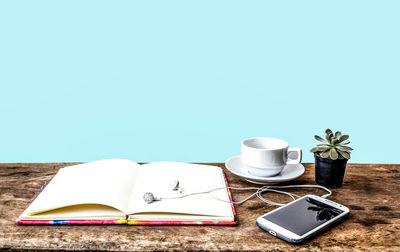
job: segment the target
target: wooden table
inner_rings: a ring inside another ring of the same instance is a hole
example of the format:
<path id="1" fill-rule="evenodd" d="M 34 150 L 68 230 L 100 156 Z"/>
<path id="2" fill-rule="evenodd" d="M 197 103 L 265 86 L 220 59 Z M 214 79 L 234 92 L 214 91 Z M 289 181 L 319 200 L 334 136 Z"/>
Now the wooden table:
<path id="1" fill-rule="evenodd" d="M 0 193 L 1 197 L 0 212 L 0 249 L 15 249 L 46 250 L 50 249 L 67 250 L 127 250 L 182 249 L 197 250 L 201 249 L 244 250 L 270 250 L 277 251 L 300 250 L 304 251 L 335 250 L 373 250 L 378 251 L 387 250 L 400 251 L 400 165 L 380 164 L 349 164 L 346 173 L 343 188 L 333 190 L 333 195 L 330 199 L 348 206 L 352 211 L 348 220 L 329 231 L 303 245 L 292 245 L 271 236 L 257 227 L 255 221 L 258 216 L 275 208 L 274 206 L 267 205 L 255 198 L 237 208 L 239 225 L 231 227 L 227 226 L 134 226 L 122 225 L 28 226 L 16 225 L 15 220 L 30 203 L 37 194 L 43 183 L 50 180 L 59 168 L 73 163 L 24 163 L 22 164 L 0 164 Z M 298 184 L 314 184 L 314 164 L 305 164 L 306 170 L 304 175 L 291 183 Z M 250 186 L 250 184 L 227 171 L 228 180 L 231 186 Z M 323 191 L 308 189 L 297 189 L 296 192 L 302 194 L 311 193 L 322 195 Z M 240 200 L 251 192 L 232 192 L 234 200 Z M 268 194 L 268 198 L 277 201 L 287 200 L 284 195 Z M 223 164 L 211 164 L 219 166 L 225 168 Z"/>

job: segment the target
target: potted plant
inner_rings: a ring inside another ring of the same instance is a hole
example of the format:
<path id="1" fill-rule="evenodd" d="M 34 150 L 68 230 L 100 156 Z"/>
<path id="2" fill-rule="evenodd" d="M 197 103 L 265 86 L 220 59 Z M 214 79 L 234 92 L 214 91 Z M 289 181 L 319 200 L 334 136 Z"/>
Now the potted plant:
<path id="1" fill-rule="evenodd" d="M 332 188 L 338 188 L 342 186 L 345 170 L 348 159 L 350 159 L 350 153 L 353 149 L 347 145 L 351 142 L 345 142 L 349 137 L 349 135 L 343 135 L 338 131 L 334 133 L 328 128 L 325 132 L 325 139 L 317 135 L 314 136 L 314 138 L 322 143 L 311 149 L 310 151 L 314 153 L 315 161 L 315 175 L 316 183 L 320 185 L 325 186 Z"/>

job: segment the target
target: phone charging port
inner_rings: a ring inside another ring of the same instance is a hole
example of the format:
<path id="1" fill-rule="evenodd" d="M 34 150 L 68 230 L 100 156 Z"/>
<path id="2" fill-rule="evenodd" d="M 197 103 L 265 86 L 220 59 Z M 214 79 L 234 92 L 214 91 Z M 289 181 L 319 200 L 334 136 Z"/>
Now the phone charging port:
<path id="1" fill-rule="evenodd" d="M 269 233 L 274 236 L 276 236 L 276 232 L 273 231 L 271 230 L 270 229 Z"/>

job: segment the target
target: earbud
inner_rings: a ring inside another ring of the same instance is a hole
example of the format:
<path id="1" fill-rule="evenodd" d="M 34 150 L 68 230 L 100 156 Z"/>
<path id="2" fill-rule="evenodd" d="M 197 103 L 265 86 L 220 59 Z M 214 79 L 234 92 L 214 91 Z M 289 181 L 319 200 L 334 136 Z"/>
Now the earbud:
<path id="1" fill-rule="evenodd" d="M 173 180 L 171 184 L 171 189 L 175 191 L 177 191 L 181 194 L 183 193 L 183 189 L 179 186 L 179 181 L 177 180 Z"/>
<path id="2" fill-rule="evenodd" d="M 177 190 L 179 187 L 179 181 L 177 180 L 173 180 L 171 183 L 171 189 L 173 190 Z"/>
<path id="3" fill-rule="evenodd" d="M 146 192 L 143 196 L 143 200 L 148 204 L 153 203 L 151 202 L 161 200 L 161 198 L 156 197 L 152 194 L 154 193 L 148 192 Z"/>

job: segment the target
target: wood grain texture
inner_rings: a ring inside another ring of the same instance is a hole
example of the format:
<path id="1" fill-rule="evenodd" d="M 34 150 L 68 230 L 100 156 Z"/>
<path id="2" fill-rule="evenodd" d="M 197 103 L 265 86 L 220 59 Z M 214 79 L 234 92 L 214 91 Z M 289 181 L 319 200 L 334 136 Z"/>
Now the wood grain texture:
<path id="1" fill-rule="evenodd" d="M 255 198 L 237 207 L 239 225 L 234 227 L 224 226 L 133 226 L 123 225 L 25 226 L 16 224 L 15 220 L 37 195 L 43 183 L 49 181 L 60 168 L 74 163 L 23 163 L 19 164 L 0 164 L 0 216 L 0 248 L 22 250 L 46 250 L 50 249 L 69 250 L 172 250 L 180 249 L 189 250 L 262 250 L 280 251 L 297 250 L 301 251 L 338 250 L 370 250 L 381 251 L 385 250 L 400 251 L 400 165 L 380 164 L 349 164 L 346 172 L 344 186 L 339 189 L 334 189 L 331 199 L 348 206 L 352 211 L 348 220 L 305 244 L 301 245 L 292 245 L 271 236 L 257 227 L 255 221 L 258 216 L 276 208 L 273 206 L 267 205 Z M 314 184 L 314 164 L 305 164 L 306 173 L 290 184 Z M 229 184 L 235 187 L 251 186 L 251 184 L 226 171 Z M 322 195 L 323 191 L 308 189 L 295 189 L 298 194 L 312 193 Z M 284 196 L 270 193 L 265 196 L 272 200 L 279 201 L 289 200 Z M 247 196 L 250 192 L 233 192 L 233 198 L 237 201 Z M 225 168 L 223 164 L 210 164 L 219 166 Z"/>

